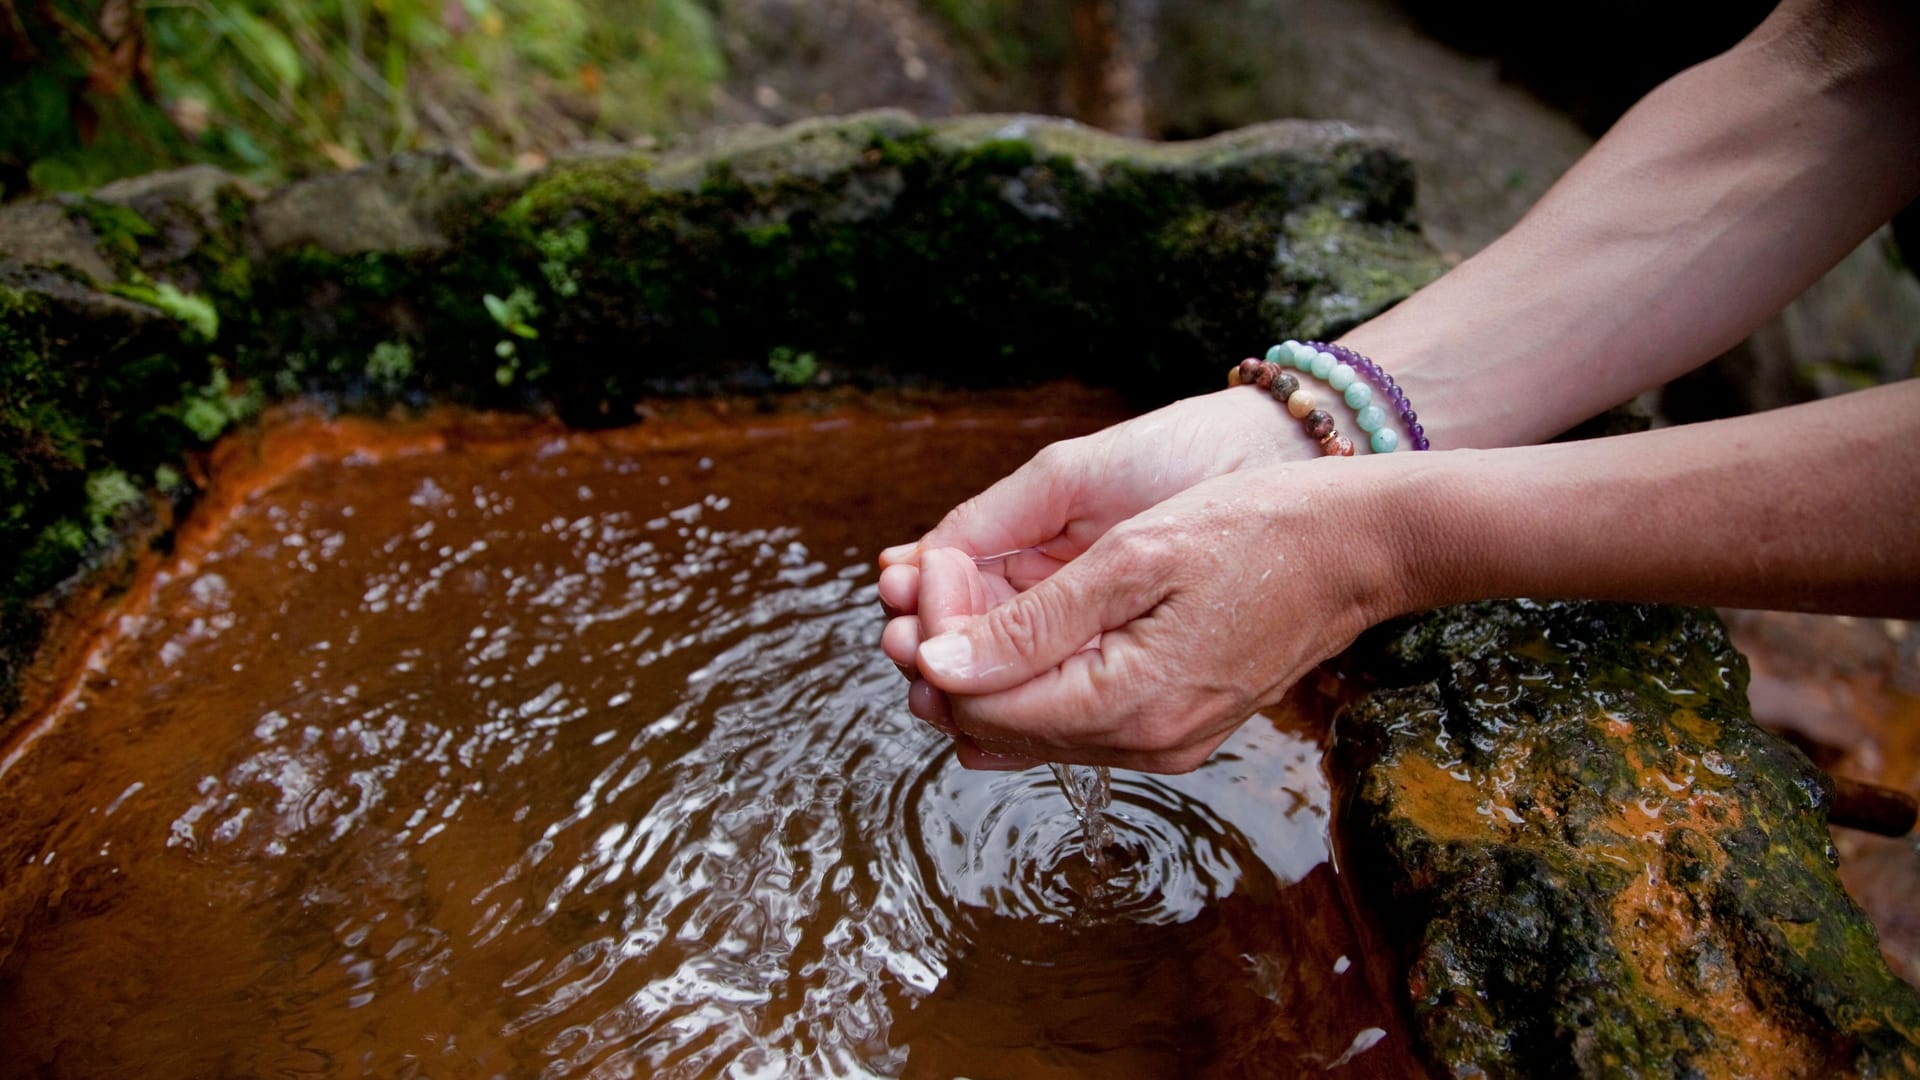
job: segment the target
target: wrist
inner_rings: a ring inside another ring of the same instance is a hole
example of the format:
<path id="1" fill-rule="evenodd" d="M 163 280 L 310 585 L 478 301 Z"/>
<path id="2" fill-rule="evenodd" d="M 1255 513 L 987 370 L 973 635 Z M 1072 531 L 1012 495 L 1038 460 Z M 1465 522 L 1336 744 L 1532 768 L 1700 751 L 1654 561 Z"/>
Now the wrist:
<path id="1" fill-rule="evenodd" d="M 1460 599 L 1467 572 L 1463 557 L 1473 549 L 1461 539 L 1462 523 L 1454 515 L 1456 504 L 1441 492 L 1456 483 L 1453 461 L 1460 453 L 1397 453 L 1356 458 L 1344 466 L 1338 483 L 1324 489 L 1343 549 L 1336 558 L 1353 571 L 1351 594 L 1337 599 L 1360 617 L 1362 629 L 1405 614 L 1421 611 Z"/>
<path id="2" fill-rule="evenodd" d="M 1367 485 L 1368 514 L 1392 569 L 1392 581 L 1382 594 L 1383 608 L 1375 621 L 1484 597 L 1491 571 L 1488 557 L 1494 549 L 1484 541 L 1501 504 L 1480 499 L 1478 492 L 1486 451 L 1460 450 L 1441 453 L 1402 455 L 1364 463 L 1379 472 L 1379 479 Z"/>

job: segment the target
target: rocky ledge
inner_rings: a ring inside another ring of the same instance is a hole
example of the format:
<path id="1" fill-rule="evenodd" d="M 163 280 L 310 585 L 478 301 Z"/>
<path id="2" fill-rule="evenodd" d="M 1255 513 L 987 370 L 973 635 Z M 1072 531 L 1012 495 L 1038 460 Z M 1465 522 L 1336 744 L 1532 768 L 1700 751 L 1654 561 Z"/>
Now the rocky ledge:
<path id="1" fill-rule="evenodd" d="M 0 710 L 38 636 L 45 592 L 112 549 L 116 523 L 193 489 L 185 456 L 275 398 L 304 397 L 356 409 L 445 402 L 553 412 L 576 424 L 632 423 L 636 399 L 658 393 L 769 392 L 795 385 L 931 381 L 993 386 L 1070 375 L 1127 389 L 1145 402 L 1214 387 L 1224 366 L 1279 334 L 1330 335 L 1381 310 L 1437 274 L 1439 264 L 1411 221 L 1412 170 L 1381 136 L 1338 124 L 1274 123 L 1180 145 L 1123 140 L 1062 121 L 995 115 L 926 123 L 895 111 L 790 126 L 721 130 L 667 148 L 592 152 L 526 176 L 482 176 L 443 158 L 405 157 L 263 193 L 206 167 L 118 183 L 86 196 L 12 204 L 0 210 Z"/>
<path id="2" fill-rule="evenodd" d="M 1374 886 L 1390 934 L 1407 953 L 1407 995 L 1423 1050 L 1443 1074 L 1455 1076 L 1824 1077 L 1920 1076 L 1920 993 L 1890 972 L 1868 920 L 1842 889 L 1827 832 L 1828 782 L 1796 749 L 1753 725 L 1746 701 L 1747 668 L 1713 613 L 1676 607 L 1510 602 L 1461 606 L 1378 630 L 1344 661 L 1369 687 L 1337 720 L 1333 763 L 1347 798 L 1342 831 L 1348 856 Z"/>

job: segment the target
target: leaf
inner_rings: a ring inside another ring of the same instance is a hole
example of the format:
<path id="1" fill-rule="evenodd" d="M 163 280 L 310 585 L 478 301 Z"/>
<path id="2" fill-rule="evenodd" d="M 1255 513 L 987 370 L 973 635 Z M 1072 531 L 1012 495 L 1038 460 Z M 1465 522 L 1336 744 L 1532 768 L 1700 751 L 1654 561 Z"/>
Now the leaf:
<path id="1" fill-rule="evenodd" d="M 238 42 L 249 59 L 258 66 L 282 89 L 297 89 L 304 79 L 305 69 L 298 49 L 280 30 L 244 9 L 235 8 L 228 12 L 243 41 Z"/>

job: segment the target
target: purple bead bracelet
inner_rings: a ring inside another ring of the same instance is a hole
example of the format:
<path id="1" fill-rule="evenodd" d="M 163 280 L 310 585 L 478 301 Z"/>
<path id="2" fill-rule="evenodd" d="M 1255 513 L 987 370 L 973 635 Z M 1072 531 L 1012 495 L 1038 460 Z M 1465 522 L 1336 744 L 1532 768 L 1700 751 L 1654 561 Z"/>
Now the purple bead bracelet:
<path id="1" fill-rule="evenodd" d="M 1417 415 L 1404 393 L 1390 375 L 1371 359 L 1344 346 L 1332 342 L 1304 341 L 1303 345 L 1316 350 L 1328 352 L 1354 369 L 1357 374 L 1385 394 L 1408 432 L 1410 449 L 1421 451 L 1431 449 Z"/>

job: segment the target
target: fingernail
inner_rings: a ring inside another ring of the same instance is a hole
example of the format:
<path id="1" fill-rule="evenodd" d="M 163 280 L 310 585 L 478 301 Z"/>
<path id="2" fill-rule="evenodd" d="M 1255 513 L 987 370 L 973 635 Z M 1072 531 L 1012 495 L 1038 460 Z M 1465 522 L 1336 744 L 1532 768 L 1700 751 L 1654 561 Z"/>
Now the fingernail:
<path id="1" fill-rule="evenodd" d="M 890 547 L 883 549 L 880 554 L 881 560 L 890 562 L 902 560 L 911 556 L 917 548 L 917 543 L 910 543 Z"/>
<path id="2" fill-rule="evenodd" d="M 922 668 L 937 674 L 953 677 L 964 676 L 972 663 L 973 653 L 970 641 L 960 633 L 948 633 L 935 636 L 921 643 L 919 650 L 919 661 Z"/>

